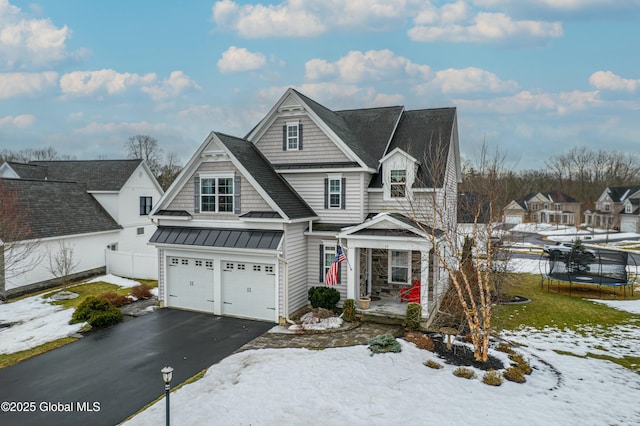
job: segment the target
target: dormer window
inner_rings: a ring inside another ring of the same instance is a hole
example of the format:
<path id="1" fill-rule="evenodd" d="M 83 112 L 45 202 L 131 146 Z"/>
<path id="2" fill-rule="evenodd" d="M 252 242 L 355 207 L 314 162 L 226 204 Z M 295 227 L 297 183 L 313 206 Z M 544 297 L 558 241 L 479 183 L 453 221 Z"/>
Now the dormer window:
<path id="1" fill-rule="evenodd" d="M 603 206 L 605 212 L 609 212 L 611 209 L 610 204 L 606 203 Z"/>
<path id="2" fill-rule="evenodd" d="M 396 169 L 390 171 L 390 196 L 394 198 L 401 198 L 405 197 L 406 193 L 406 170 L 400 170 Z"/>
<path id="3" fill-rule="evenodd" d="M 629 203 L 628 202 L 625 206 L 625 213 L 627 214 L 631 214 L 633 209 L 632 205 Z"/>
<path id="4" fill-rule="evenodd" d="M 283 127 L 283 151 L 297 151 L 302 150 L 302 124 L 298 120 L 294 121 L 288 121 Z"/>

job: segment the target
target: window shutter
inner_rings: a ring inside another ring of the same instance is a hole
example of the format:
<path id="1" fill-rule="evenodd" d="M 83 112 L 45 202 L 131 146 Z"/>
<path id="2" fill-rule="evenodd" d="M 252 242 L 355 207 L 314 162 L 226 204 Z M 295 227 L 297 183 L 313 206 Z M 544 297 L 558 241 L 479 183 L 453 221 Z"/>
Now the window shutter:
<path id="1" fill-rule="evenodd" d="M 145 213 L 144 198 L 142 197 L 139 198 L 140 202 L 139 209 L 139 213 L 140 215 L 144 215 Z"/>
<path id="2" fill-rule="evenodd" d="M 200 177 L 198 176 L 194 176 L 194 213 L 200 213 Z"/>
<path id="3" fill-rule="evenodd" d="M 298 126 L 298 149 L 301 150 L 303 149 L 303 127 L 301 122 Z"/>
<path id="4" fill-rule="evenodd" d="M 240 215 L 241 211 L 241 176 L 237 175 L 235 176 L 234 177 L 234 214 Z"/>
<path id="5" fill-rule="evenodd" d="M 319 258 L 319 282 L 322 283 L 324 282 L 324 246 L 320 243 L 319 250 L 320 255 Z"/>
<path id="6" fill-rule="evenodd" d="M 286 151 L 287 149 L 287 128 L 286 124 L 284 125 L 283 126 L 283 151 Z"/>
<path id="7" fill-rule="evenodd" d="M 326 178 L 324 180 L 324 209 L 328 209 L 329 207 L 329 180 L 330 179 Z"/>
<path id="8" fill-rule="evenodd" d="M 346 193 L 346 178 L 343 177 L 341 180 L 341 209 L 345 209 L 346 205 L 345 199 Z"/>

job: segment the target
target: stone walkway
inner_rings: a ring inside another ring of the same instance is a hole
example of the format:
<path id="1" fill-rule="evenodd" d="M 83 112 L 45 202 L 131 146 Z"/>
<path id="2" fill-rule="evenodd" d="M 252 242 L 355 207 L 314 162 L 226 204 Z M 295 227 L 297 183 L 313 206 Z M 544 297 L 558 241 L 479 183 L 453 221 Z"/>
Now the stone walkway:
<path id="1" fill-rule="evenodd" d="M 370 322 L 363 322 L 354 327 L 343 330 L 316 332 L 308 332 L 304 334 L 292 334 L 286 333 L 268 332 L 241 347 L 237 352 L 253 349 L 278 348 L 306 348 L 315 349 L 361 345 L 367 344 L 369 339 L 389 332 L 395 336 L 401 336 L 403 333 L 403 328 L 398 325 L 379 324 Z"/>

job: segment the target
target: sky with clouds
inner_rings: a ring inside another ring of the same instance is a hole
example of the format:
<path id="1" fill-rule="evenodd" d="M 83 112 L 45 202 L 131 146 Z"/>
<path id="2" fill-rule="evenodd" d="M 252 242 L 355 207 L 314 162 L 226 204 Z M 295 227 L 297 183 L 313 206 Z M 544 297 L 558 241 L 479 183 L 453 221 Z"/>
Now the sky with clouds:
<path id="1" fill-rule="evenodd" d="M 640 154 L 640 0 L 274 0 L 265 2 L 237 0 L 160 0 L 153 2 L 114 0 L 99 2 L 82 0 L 0 1 L 0 149 L 22 150 L 54 147 L 58 153 L 81 159 L 124 158 L 126 140 L 137 133 L 154 136 L 166 153 L 177 153 L 184 164 L 212 129 L 244 137 L 290 86 L 333 110 L 397 105 L 410 109 L 457 106 L 461 153 L 466 159 L 476 159 L 483 141 L 506 152 L 510 167 L 518 169 L 544 168 L 544 159 L 578 146 Z"/>

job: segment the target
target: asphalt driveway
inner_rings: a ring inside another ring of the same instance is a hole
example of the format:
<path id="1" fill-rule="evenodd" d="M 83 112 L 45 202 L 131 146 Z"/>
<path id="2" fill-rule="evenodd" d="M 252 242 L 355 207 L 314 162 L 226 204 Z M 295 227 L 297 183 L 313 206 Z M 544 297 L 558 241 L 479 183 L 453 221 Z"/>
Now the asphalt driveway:
<path id="1" fill-rule="evenodd" d="M 21 426 L 50 424 L 87 425 L 115 425 L 165 393 L 160 370 L 167 364 L 174 368 L 172 387 L 181 383 L 200 371 L 221 360 L 243 345 L 271 328 L 275 324 L 169 309 L 161 309 L 138 318 L 92 334 L 73 343 L 23 362 L 0 370 L 0 403 L 4 403 L 0 412 L 0 424 Z M 28 412 L 6 412 L 7 407 L 14 410 L 19 408 Z"/>

